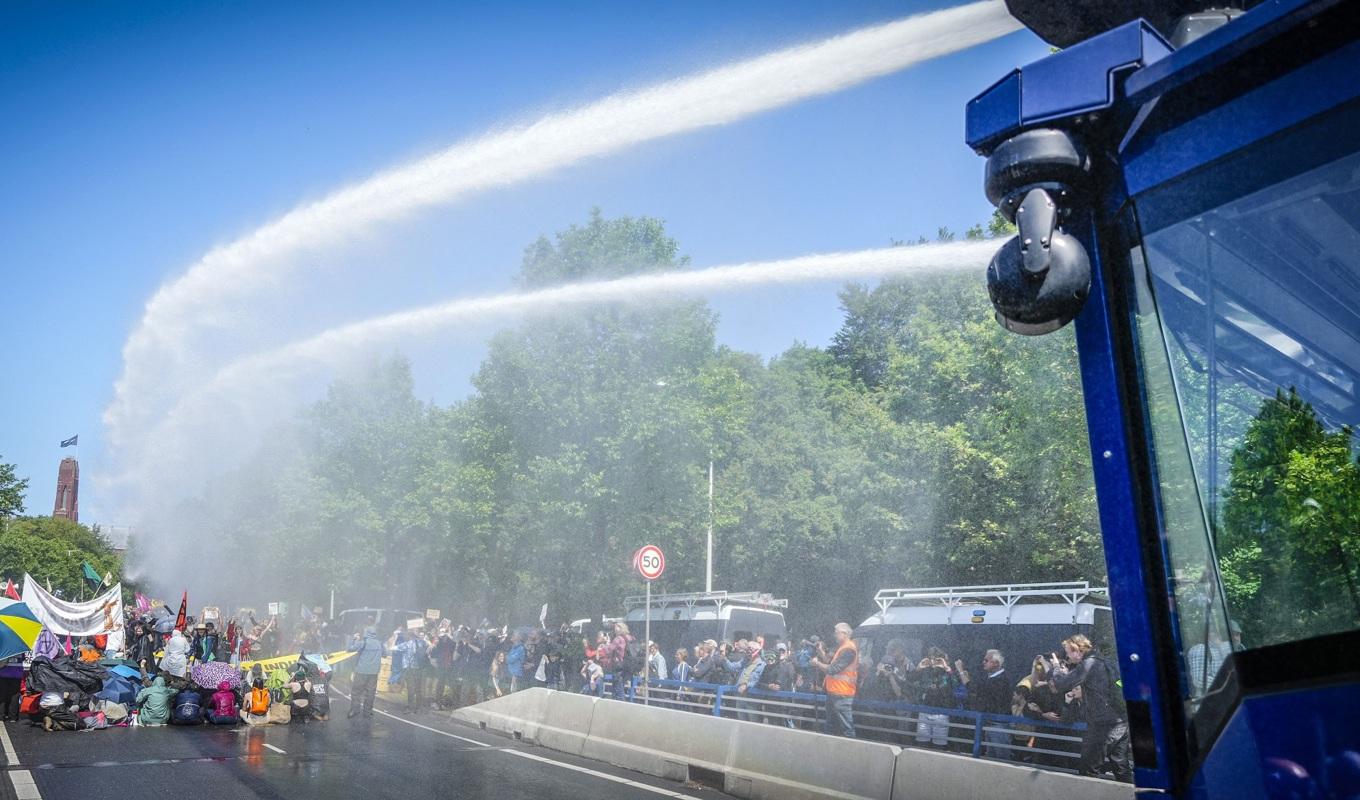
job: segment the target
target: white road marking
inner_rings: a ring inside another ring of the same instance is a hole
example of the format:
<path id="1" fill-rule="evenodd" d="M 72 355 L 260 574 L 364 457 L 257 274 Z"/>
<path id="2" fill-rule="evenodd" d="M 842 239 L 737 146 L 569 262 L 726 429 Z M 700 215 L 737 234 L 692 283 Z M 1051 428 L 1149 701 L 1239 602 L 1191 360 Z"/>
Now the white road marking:
<path id="1" fill-rule="evenodd" d="M 557 761 L 541 756 L 518 750 L 505 749 L 500 752 L 591 775 L 603 779 L 665 796 L 690 800 L 699 800 L 695 796 L 685 794 L 597 771 L 588 768 Z"/>
<path id="2" fill-rule="evenodd" d="M 374 708 L 375 713 L 380 714 L 396 721 L 440 735 L 482 747 L 489 748 L 493 746 L 487 743 L 449 733 L 438 729 L 417 723 L 391 714 L 380 709 Z M 335 691 L 348 701 L 353 702 L 350 697 L 337 689 Z"/>
<path id="3" fill-rule="evenodd" d="M 12 769 L 7 772 L 17 800 L 42 800 L 42 797 L 31 774 L 28 770 L 20 770 Z M 7 767 L 17 767 L 20 763 L 7 731 L 7 723 L 0 722 L 0 744 L 3 748 Z"/>
<path id="4" fill-rule="evenodd" d="M 495 751 L 586 774 L 606 780 L 661 795 L 686 800 L 700 800 L 697 797 L 612 775 L 587 768 L 554 760 L 546 757 L 514 749 L 496 748 Z M 490 744 L 463 737 L 417 723 L 375 708 L 375 712 L 396 721 L 440 735 L 484 747 L 491 748 Z M 335 691 L 348 701 L 352 702 L 350 697 L 337 689 Z"/>
<path id="5" fill-rule="evenodd" d="M 268 743 L 264 743 L 264 747 L 281 754 L 286 754 L 286 751 L 278 747 Z"/>
<path id="6" fill-rule="evenodd" d="M 2 745 L 6 760 L 6 763 L 10 766 L 16 766 L 20 763 L 7 731 L 7 723 L 0 723 L 0 745 Z"/>
<path id="7" fill-rule="evenodd" d="M 29 771 L 25 770 L 10 771 L 10 777 L 17 800 L 42 800 L 42 797 Z"/>

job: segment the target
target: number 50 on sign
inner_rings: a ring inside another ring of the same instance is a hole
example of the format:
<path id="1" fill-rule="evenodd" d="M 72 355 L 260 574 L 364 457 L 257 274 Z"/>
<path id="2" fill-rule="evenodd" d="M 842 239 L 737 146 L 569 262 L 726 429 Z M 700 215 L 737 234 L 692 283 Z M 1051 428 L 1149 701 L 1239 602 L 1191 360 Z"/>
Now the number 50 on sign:
<path id="1" fill-rule="evenodd" d="M 665 559 L 661 549 L 654 545 L 646 545 L 638 550 L 634 556 L 633 563 L 635 568 L 645 580 L 654 581 L 663 574 L 665 567 Z"/>

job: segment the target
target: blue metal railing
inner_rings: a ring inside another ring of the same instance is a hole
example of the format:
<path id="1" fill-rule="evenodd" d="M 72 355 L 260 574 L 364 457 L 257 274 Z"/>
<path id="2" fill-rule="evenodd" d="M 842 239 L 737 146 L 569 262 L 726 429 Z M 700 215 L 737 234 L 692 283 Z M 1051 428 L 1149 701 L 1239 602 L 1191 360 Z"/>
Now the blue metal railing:
<path id="1" fill-rule="evenodd" d="M 907 703 L 856 699 L 853 710 L 857 732 L 862 737 L 906 746 L 931 743 L 980 757 L 991 755 L 1005 760 L 1036 759 L 1036 765 L 1065 770 L 1075 769 L 1081 735 L 1086 726 L 1003 714 L 994 714 L 959 708 L 946 708 Z M 825 730 L 825 693 L 757 690 L 741 692 L 736 685 L 654 680 L 645 689 L 640 679 L 633 677 L 616 696 L 614 676 L 606 675 L 593 692 L 601 697 L 611 697 L 675 709 L 810 730 Z M 1019 737 L 1025 742 L 1017 745 L 1015 738 Z"/>

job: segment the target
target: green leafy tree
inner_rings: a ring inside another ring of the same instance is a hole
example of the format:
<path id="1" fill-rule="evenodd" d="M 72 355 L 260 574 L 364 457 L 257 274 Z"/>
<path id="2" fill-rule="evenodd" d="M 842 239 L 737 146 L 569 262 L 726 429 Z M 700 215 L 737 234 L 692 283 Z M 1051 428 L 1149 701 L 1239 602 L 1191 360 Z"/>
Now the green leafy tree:
<path id="1" fill-rule="evenodd" d="M 74 598 L 90 594 L 95 588 L 83 577 L 82 564 L 89 563 L 100 576 L 111 573 L 116 582 L 122 570 L 117 555 L 98 531 L 67 519 L 45 517 L 20 517 L 9 520 L 0 541 L 0 574 L 19 579 L 26 573 L 45 584 L 50 581 L 52 588 L 66 598 Z"/>
<path id="2" fill-rule="evenodd" d="M 1354 455 L 1353 431 L 1347 426 L 1328 432 L 1312 408 L 1292 388 L 1264 401 L 1232 456 L 1219 542 L 1220 568 L 1233 615 L 1242 623 L 1247 640 L 1257 645 L 1295 640 L 1356 627 L 1360 622 L 1360 471 Z"/>
<path id="3" fill-rule="evenodd" d="M 15 465 L 7 463 L 0 462 L 0 519 L 12 517 L 22 512 L 24 508 L 24 496 L 29 482 L 27 478 L 17 478 Z"/>

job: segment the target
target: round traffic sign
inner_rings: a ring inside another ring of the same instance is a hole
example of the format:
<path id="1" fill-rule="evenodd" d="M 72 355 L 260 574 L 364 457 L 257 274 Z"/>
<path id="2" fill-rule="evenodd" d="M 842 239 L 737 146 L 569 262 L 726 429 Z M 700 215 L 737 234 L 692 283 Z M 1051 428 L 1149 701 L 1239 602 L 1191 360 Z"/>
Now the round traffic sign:
<path id="1" fill-rule="evenodd" d="M 660 548 L 654 545 L 646 545 L 637 551 L 634 558 L 634 565 L 644 579 L 650 581 L 655 580 L 663 574 L 665 567 L 665 558 Z"/>

